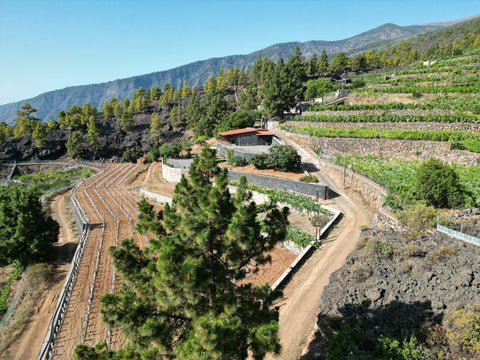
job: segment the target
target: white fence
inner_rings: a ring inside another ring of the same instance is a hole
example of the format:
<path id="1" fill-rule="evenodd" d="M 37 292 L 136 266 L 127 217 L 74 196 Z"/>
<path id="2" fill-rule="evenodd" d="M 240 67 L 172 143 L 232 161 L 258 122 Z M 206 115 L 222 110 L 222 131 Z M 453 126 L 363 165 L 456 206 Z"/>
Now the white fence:
<path id="1" fill-rule="evenodd" d="M 437 231 L 444 233 L 464 241 L 480 246 L 480 239 L 476 237 L 445 227 L 441 225 L 437 224 Z"/>

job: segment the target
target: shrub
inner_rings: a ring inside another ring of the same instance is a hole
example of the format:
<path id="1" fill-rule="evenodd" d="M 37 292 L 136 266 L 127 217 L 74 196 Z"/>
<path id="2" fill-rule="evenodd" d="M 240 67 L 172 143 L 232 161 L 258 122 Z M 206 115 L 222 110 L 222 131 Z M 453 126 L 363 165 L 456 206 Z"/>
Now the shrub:
<path id="1" fill-rule="evenodd" d="M 405 259 L 413 257 L 417 257 L 422 255 L 422 251 L 419 246 L 412 242 L 409 242 L 401 247 L 398 251 L 398 253 L 402 259 Z"/>
<path id="2" fill-rule="evenodd" d="M 201 135 L 196 138 L 195 143 L 200 144 L 204 144 L 206 142 L 207 138 L 205 135 Z"/>
<path id="3" fill-rule="evenodd" d="M 476 303 L 465 309 L 459 309 L 452 311 L 446 311 L 444 326 L 446 327 L 446 335 L 449 343 L 456 355 L 460 358 L 467 355 L 473 355 L 475 359 L 480 352 L 480 304 Z"/>
<path id="4" fill-rule="evenodd" d="M 270 168 L 270 160 L 268 155 L 266 154 L 257 154 L 250 158 L 249 163 L 255 166 L 255 168 L 259 169 L 261 170 Z"/>
<path id="5" fill-rule="evenodd" d="M 225 154 L 226 161 L 229 165 L 238 166 L 242 166 L 246 165 L 246 161 L 240 156 L 239 155 L 235 155 L 233 150 L 229 149 L 227 150 L 226 151 L 226 156 Z"/>
<path id="6" fill-rule="evenodd" d="M 428 228 L 434 227 L 436 223 L 437 210 L 430 206 L 427 206 L 422 204 L 418 204 L 409 207 L 403 211 L 398 214 L 398 219 L 401 223 L 407 227 L 407 236 L 413 239 L 421 236 L 425 236 Z"/>
<path id="7" fill-rule="evenodd" d="M 394 254 L 394 247 L 386 241 L 378 239 L 377 237 L 371 237 L 368 241 L 364 247 L 363 253 L 365 260 L 370 261 L 378 261 L 378 260 L 391 258 Z"/>
<path id="8" fill-rule="evenodd" d="M 284 172 L 294 172 L 299 171 L 301 162 L 301 158 L 297 151 L 293 147 L 289 146 L 281 145 L 270 147 L 269 154 L 257 154 L 253 156 L 250 160 L 250 164 L 252 164 L 258 169 L 273 169 Z"/>
<path id="9" fill-rule="evenodd" d="M 437 248 L 428 254 L 429 260 L 430 265 L 432 265 L 439 262 L 444 262 L 448 260 L 450 258 L 458 255 L 457 251 L 451 246 L 442 246 Z"/>
<path id="10" fill-rule="evenodd" d="M 351 277 L 359 281 L 363 281 L 369 278 L 372 274 L 372 270 L 368 264 L 360 263 L 356 264 L 353 264 L 348 270 Z"/>
<path id="11" fill-rule="evenodd" d="M 318 178 L 316 176 L 310 175 L 305 175 L 300 178 L 299 181 L 304 182 L 312 183 L 316 183 L 318 182 Z"/>
<path id="12" fill-rule="evenodd" d="M 129 148 L 124 151 L 122 155 L 121 160 L 123 162 L 131 162 L 135 163 L 139 157 L 141 157 L 143 154 L 140 148 L 138 147 L 132 147 L 134 148 Z"/>
<path id="13" fill-rule="evenodd" d="M 427 204 L 437 208 L 446 207 L 453 208 L 461 205 L 463 201 L 461 188 L 457 174 L 453 168 L 447 164 L 443 164 L 440 160 L 431 157 L 429 160 L 421 165 L 417 172 L 416 179 L 416 184 L 417 196 L 421 199 L 425 200 Z"/>
<path id="14" fill-rule="evenodd" d="M 355 89 L 356 88 L 362 87 L 365 86 L 365 81 L 360 79 L 356 79 L 352 82 L 351 87 Z"/>

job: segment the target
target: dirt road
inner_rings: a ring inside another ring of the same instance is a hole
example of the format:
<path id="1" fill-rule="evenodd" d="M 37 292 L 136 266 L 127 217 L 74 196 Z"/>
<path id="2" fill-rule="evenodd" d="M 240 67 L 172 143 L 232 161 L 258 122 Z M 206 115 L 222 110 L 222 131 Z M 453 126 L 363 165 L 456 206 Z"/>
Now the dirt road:
<path id="1" fill-rule="evenodd" d="M 374 217 L 372 211 L 358 194 L 350 191 L 341 191 L 338 185 L 340 179 L 329 179 L 321 171 L 320 164 L 317 160 L 314 152 L 308 149 L 299 148 L 292 135 L 276 129 L 276 133 L 296 147 L 302 157 L 302 162 L 310 163 L 316 166 L 320 171 L 313 172 L 319 179 L 321 183 L 326 184 L 341 196 L 328 201 L 329 205 L 343 212 L 343 218 L 318 250 L 316 250 L 295 275 L 284 290 L 284 299 L 277 304 L 280 308 L 280 339 L 282 346 L 282 354 L 278 357 L 268 355 L 267 360 L 277 359 L 288 360 L 299 359 L 309 340 L 314 331 L 323 289 L 328 283 L 330 274 L 337 270 L 345 263 L 347 255 L 354 249 L 360 233 L 360 225 L 370 225 Z"/>

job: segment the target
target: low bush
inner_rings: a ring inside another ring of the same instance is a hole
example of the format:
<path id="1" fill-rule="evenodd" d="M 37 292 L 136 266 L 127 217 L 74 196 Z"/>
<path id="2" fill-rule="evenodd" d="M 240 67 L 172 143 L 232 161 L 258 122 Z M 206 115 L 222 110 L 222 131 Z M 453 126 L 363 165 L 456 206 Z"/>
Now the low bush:
<path id="1" fill-rule="evenodd" d="M 369 278 L 373 273 L 373 272 L 371 268 L 368 264 L 360 263 L 356 263 L 358 264 L 353 264 L 349 269 L 348 271 L 351 277 L 358 281 L 363 281 Z"/>
<path id="2" fill-rule="evenodd" d="M 393 257 L 395 250 L 393 246 L 385 240 L 381 240 L 376 237 L 371 237 L 367 242 L 363 249 L 363 255 L 365 260 L 370 261 L 378 261 L 384 259 L 389 259 Z"/>
<path id="3" fill-rule="evenodd" d="M 451 246 L 441 246 L 430 252 L 428 255 L 430 265 L 436 264 L 436 263 L 440 262 L 444 262 L 451 258 L 451 257 L 456 256 L 458 255 L 457 251 Z"/>
<path id="4" fill-rule="evenodd" d="M 247 164 L 247 163 L 241 156 L 237 155 L 235 155 L 233 150 L 229 149 L 227 149 L 226 152 L 225 157 L 227 164 L 234 166 L 243 166 Z"/>
<path id="5" fill-rule="evenodd" d="M 301 162 L 301 158 L 297 151 L 291 146 L 277 145 L 270 148 L 268 154 L 257 154 L 252 157 L 249 162 L 253 165 L 258 169 L 273 169 L 284 172 L 297 172 L 300 168 Z"/>
<path id="6" fill-rule="evenodd" d="M 316 176 L 310 175 L 305 175 L 300 178 L 299 181 L 303 182 L 312 183 L 318 183 L 318 178 Z"/>
<path id="7" fill-rule="evenodd" d="M 140 158 L 143 154 L 143 153 L 139 147 L 135 147 L 131 148 L 127 148 L 123 153 L 121 158 L 121 162 L 131 162 L 135 163 L 139 157 Z"/>

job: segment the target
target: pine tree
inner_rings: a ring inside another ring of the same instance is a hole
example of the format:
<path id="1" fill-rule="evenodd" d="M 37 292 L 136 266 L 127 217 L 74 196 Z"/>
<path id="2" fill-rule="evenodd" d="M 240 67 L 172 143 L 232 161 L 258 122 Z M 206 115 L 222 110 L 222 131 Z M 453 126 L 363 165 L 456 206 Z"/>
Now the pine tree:
<path id="1" fill-rule="evenodd" d="M 99 145 L 98 140 L 100 133 L 97 127 L 96 126 L 95 118 L 92 114 L 89 118 L 89 120 L 87 126 L 87 137 L 89 148 L 91 152 L 94 156 L 97 154 Z"/>
<path id="2" fill-rule="evenodd" d="M 191 359 L 246 359 L 250 355 L 255 359 L 262 359 L 267 352 L 279 353 L 280 347 L 278 336 L 278 312 L 273 305 L 273 301 L 279 294 L 271 290 L 268 285 L 256 286 L 242 282 L 247 272 L 246 265 L 253 271 L 258 271 L 258 266 L 269 261 L 265 253 L 271 250 L 277 243 L 285 238 L 288 212 L 287 207 L 281 211 L 273 206 L 266 210 L 262 221 L 258 218 L 260 210 L 251 199 L 251 195 L 246 189 L 246 180 L 242 179 L 235 195 L 231 195 L 228 189 L 227 171 L 216 166 L 215 151 L 206 147 L 200 158 L 196 157 L 190 169 L 188 179 L 183 177 L 175 189 L 172 205 L 165 205 L 162 225 L 154 230 L 149 227 L 159 217 L 145 203 L 141 204 L 144 214 L 142 230 L 156 233 L 157 238 L 151 240 L 151 245 L 142 251 L 131 239 L 124 240 L 120 248 L 112 248 L 111 252 L 117 272 L 123 276 L 124 285 L 114 294 L 106 294 L 102 300 L 102 315 L 110 326 L 120 326 L 131 341 L 127 349 L 109 353 L 111 358 L 129 357 L 139 359 L 175 358 L 180 360 Z M 79 346 L 76 351 L 77 359 L 98 359 L 102 355 L 85 346 Z"/>
<path id="3" fill-rule="evenodd" d="M 187 106 L 186 113 L 187 123 L 187 127 L 191 129 L 194 127 L 196 122 L 197 122 L 201 119 L 202 115 L 202 109 L 198 99 L 194 94 Z"/>
<path id="4" fill-rule="evenodd" d="M 318 61 L 316 53 L 314 53 L 311 57 L 309 64 L 309 75 L 315 77 L 318 73 Z"/>
<path id="5" fill-rule="evenodd" d="M 299 89 L 299 83 L 291 76 L 287 67 L 280 58 L 276 65 L 271 78 L 264 84 L 264 99 L 263 106 L 265 109 L 267 117 L 283 117 L 284 111 L 287 111 L 296 104 L 296 100 Z"/>
<path id="6" fill-rule="evenodd" d="M 326 53 L 325 49 L 323 49 L 318 63 L 318 70 L 321 75 L 324 76 L 328 75 L 329 71 L 329 61 L 328 56 Z"/>
<path id="7" fill-rule="evenodd" d="M 161 126 L 160 118 L 156 112 L 153 112 L 151 116 L 151 121 L 150 132 L 152 141 L 158 141 L 161 136 L 162 133 Z"/>
<path id="8" fill-rule="evenodd" d="M 122 115 L 121 120 L 121 129 L 127 132 L 131 130 L 135 127 L 135 122 L 134 124 L 133 116 L 130 111 L 126 110 Z"/>
<path id="9" fill-rule="evenodd" d="M 82 136 L 77 132 L 75 131 L 70 133 L 69 137 L 66 143 L 67 152 L 68 156 L 72 157 L 73 158 L 81 157 L 83 153 L 83 141 Z"/>
<path id="10" fill-rule="evenodd" d="M 47 133 L 45 127 L 42 123 L 37 123 L 37 124 L 32 134 L 32 136 L 35 141 L 36 146 L 40 148 L 41 148 L 45 147 L 47 143 L 46 139 L 46 135 Z"/>

